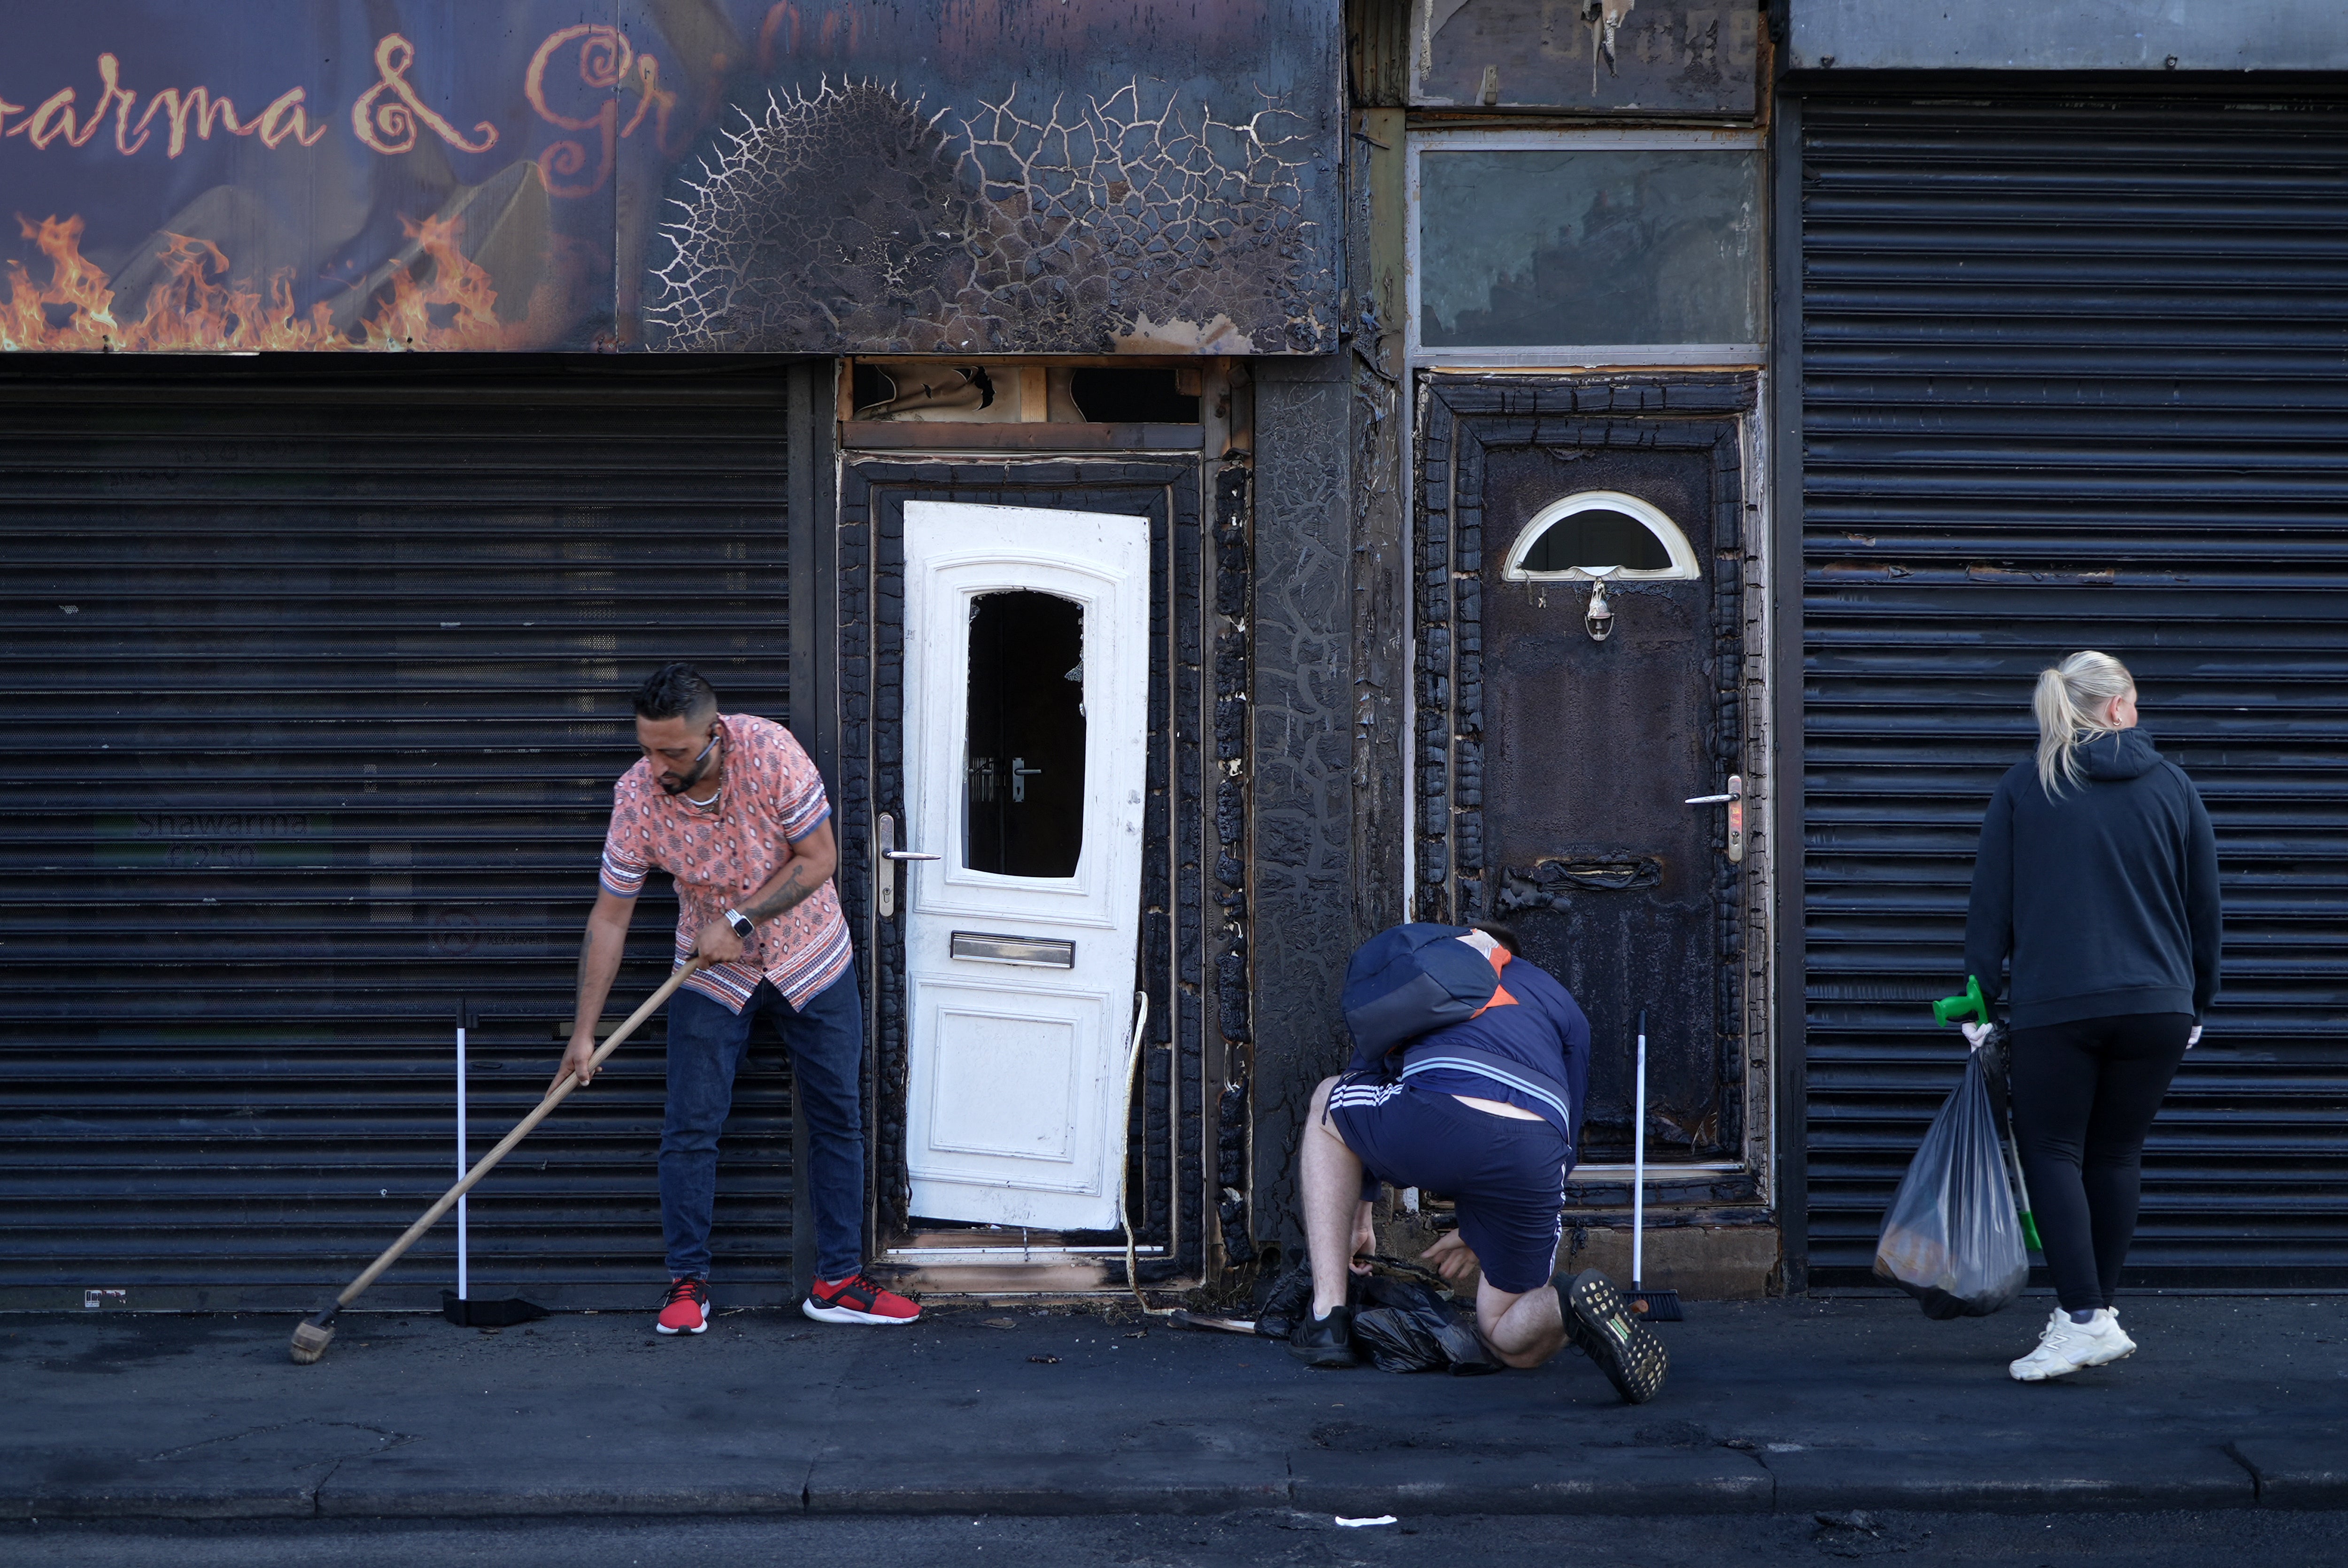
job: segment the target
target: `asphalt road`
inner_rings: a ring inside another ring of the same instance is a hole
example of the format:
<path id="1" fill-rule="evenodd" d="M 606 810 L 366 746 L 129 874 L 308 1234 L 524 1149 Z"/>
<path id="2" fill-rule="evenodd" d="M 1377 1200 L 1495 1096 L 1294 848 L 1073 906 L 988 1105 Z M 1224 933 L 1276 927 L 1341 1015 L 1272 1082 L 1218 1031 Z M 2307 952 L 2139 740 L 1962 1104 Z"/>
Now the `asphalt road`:
<path id="1" fill-rule="evenodd" d="M 2248 1512 L 2016 1516 L 1903 1513 L 1684 1519 L 1435 1517 L 1367 1528 L 1340 1528 L 1329 1515 L 1262 1511 L 1205 1518 L 717 1518 L 693 1520 L 506 1520 L 407 1524 L 350 1522 L 148 1527 L 111 1524 L 0 1524 L 0 1560 L 14 1568 L 373 1568 L 493 1564 L 498 1568 L 762 1568 L 766 1565 L 849 1563 L 893 1568 L 1001 1563 L 1021 1568 L 1244 1568 L 1558 1563 L 1569 1568 L 1714 1568 L 1883 1561 L 1921 1568 L 1940 1564 L 2140 1568 L 2292 1568 L 2348 1561 L 2348 1514 Z"/>

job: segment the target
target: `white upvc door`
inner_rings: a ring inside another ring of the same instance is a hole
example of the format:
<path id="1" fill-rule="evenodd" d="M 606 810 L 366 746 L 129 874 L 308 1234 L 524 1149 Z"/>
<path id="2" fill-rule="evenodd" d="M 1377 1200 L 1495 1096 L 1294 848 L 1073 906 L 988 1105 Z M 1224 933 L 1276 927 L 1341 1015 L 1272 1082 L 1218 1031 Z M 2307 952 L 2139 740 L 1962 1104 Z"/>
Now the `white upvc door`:
<path id="1" fill-rule="evenodd" d="M 1124 1079 L 1135 1003 L 1146 772 L 1149 565 L 1147 519 L 1109 514 L 909 500 L 905 506 L 904 770 L 908 847 L 941 858 L 905 863 L 909 1064 L 907 1149 L 913 1216 L 1058 1230 L 1114 1228 L 1125 1149 Z"/>

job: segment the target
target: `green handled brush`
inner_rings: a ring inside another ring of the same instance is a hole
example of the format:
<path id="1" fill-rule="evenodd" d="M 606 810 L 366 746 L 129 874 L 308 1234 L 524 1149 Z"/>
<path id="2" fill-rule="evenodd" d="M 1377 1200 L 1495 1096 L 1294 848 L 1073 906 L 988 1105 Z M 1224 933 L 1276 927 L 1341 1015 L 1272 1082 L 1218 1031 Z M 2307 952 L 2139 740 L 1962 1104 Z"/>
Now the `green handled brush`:
<path id="1" fill-rule="evenodd" d="M 294 1363 L 304 1365 L 317 1362 L 333 1342 L 338 1311 L 349 1306 L 417 1242 L 581 1083 L 576 1072 L 564 1077 L 520 1122 L 328 1305 L 296 1326 L 288 1352 Z M 685 978 L 703 966 L 698 958 L 678 969 L 605 1040 L 589 1061 L 591 1074 L 667 999 Z"/>
<path id="2" fill-rule="evenodd" d="M 1976 977 L 1969 975 L 1966 990 L 1961 995 L 1944 998 L 1931 1004 L 1935 1021 L 1942 1026 L 1969 1020 L 1985 1024 L 1991 1021 L 1987 1003 Z"/>
<path id="3" fill-rule="evenodd" d="M 1962 994 L 1941 999 L 1930 1004 L 1936 1022 L 1942 1025 L 1970 1021 L 1984 1024 L 1992 1023 L 1987 1004 L 1976 976 L 1968 975 L 1967 989 Z M 2044 1249 L 2034 1222 L 2026 1183 L 2010 1130 L 2001 1143 L 2016 1197 L 2018 1214 L 2027 1250 L 2043 1253 Z"/>

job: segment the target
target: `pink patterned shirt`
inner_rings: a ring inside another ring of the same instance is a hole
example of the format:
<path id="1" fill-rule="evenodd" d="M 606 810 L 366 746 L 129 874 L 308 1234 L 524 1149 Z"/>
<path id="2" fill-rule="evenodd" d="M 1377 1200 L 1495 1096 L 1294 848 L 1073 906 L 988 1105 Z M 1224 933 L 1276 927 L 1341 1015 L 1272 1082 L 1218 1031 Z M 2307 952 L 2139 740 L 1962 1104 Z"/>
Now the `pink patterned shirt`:
<path id="1" fill-rule="evenodd" d="M 746 900 L 791 860 L 791 846 L 826 822 L 830 812 L 819 775 L 800 746 L 784 727 L 754 715 L 720 715 L 724 739 L 723 789 L 714 808 L 699 808 L 660 789 L 649 760 L 639 760 L 617 783 L 600 877 L 602 886 L 617 897 L 633 898 L 654 866 L 673 875 L 680 907 L 675 940 L 676 964 L 687 961 L 700 929 Z M 835 887 L 829 881 L 779 917 L 759 924 L 738 959 L 704 968 L 684 983 L 740 1012 L 763 979 L 771 981 L 796 1009 L 848 971 L 852 954 Z"/>

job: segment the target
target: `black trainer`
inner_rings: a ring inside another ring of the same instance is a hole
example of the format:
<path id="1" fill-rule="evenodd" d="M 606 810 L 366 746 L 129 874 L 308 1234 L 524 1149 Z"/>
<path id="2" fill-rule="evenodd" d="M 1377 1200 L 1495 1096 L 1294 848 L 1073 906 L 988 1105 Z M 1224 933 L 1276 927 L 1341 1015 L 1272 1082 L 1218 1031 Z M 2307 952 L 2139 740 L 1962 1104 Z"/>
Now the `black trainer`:
<path id="1" fill-rule="evenodd" d="M 1312 1367 L 1326 1368 L 1350 1368 L 1357 1364 L 1358 1357 L 1352 1344 L 1352 1310 L 1344 1305 L 1334 1308 L 1326 1317 L 1314 1317 L 1308 1300 L 1304 1310 L 1295 1319 L 1287 1342 L 1292 1355 Z"/>
<path id="2" fill-rule="evenodd" d="M 1560 1297 L 1564 1323 L 1570 1341 L 1594 1361 L 1628 1403 L 1644 1403 L 1660 1391 L 1668 1370 L 1668 1354 L 1662 1341 L 1651 1329 L 1635 1320 L 1615 1285 L 1593 1268 L 1565 1280 L 1553 1282 Z"/>

